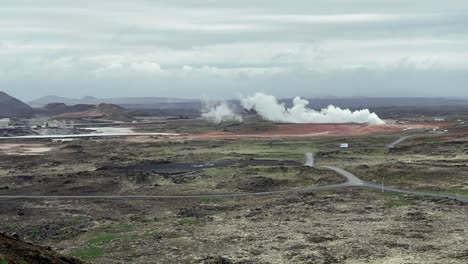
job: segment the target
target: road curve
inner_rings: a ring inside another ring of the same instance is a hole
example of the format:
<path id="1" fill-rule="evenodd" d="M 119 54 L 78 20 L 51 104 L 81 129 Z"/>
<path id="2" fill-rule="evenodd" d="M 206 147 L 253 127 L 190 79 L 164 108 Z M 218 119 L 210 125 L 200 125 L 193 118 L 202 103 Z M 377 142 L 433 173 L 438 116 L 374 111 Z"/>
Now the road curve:
<path id="1" fill-rule="evenodd" d="M 330 166 L 324 166 L 324 167 L 337 173 L 346 178 L 348 180 L 343 183 L 327 185 L 315 187 L 301 188 L 297 188 L 285 190 L 260 192 L 246 193 L 213 194 L 187 195 L 85 195 L 64 195 L 60 196 L 54 195 L 8 195 L 0 196 L 0 200 L 93 200 L 97 199 L 116 200 L 143 200 L 158 199 L 162 200 L 167 199 L 188 199 L 211 198 L 232 198 L 239 197 L 260 196 L 289 193 L 297 193 L 313 191 L 321 191 L 347 187 L 356 187 L 360 186 L 380 190 L 382 190 L 382 186 L 374 183 L 361 180 L 351 172 L 338 168 Z M 418 192 L 404 190 L 383 186 L 384 191 L 416 195 L 436 197 L 445 198 L 458 201 L 464 203 L 468 203 L 468 198 L 454 196 L 442 194 Z"/>
<path id="2" fill-rule="evenodd" d="M 346 182 L 337 184 L 326 185 L 317 187 L 299 188 L 284 190 L 246 193 L 214 194 L 186 195 L 88 195 L 84 196 L 78 195 L 65 195 L 61 196 L 55 195 L 6 195 L 0 196 L 0 200 L 91 200 L 98 199 L 121 200 L 137 200 L 160 199 L 188 199 L 211 198 L 220 198 L 258 196 L 291 193 L 296 193 L 312 191 L 318 191 L 329 190 L 339 188 L 360 186 L 375 189 L 399 193 L 445 198 L 458 201 L 464 203 L 468 203 L 468 198 L 466 198 L 442 194 L 408 191 L 379 185 L 374 183 L 361 180 L 357 176 L 350 172 L 343 169 L 331 166 L 322 166 L 346 178 Z M 387 145 L 387 148 L 392 148 L 409 138 L 414 136 L 404 136 Z M 305 166 L 313 166 L 313 153 L 306 153 L 305 155 L 306 159 Z"/>
<path id="3" fill-rule="evenodd" d="M 324 166 L 324 168 L 326 168 L 335 172 L 339 174 L 347 179 L 347 181 L 345 184 L 345 185 L 350 186 L 357 186 L 364 185 L 365 182 L 360 179 L 356 176 L 350 172 L 342 169 L 330 166 Z"/>
<path id="4" fill-rule="evenodd" d="M 352 173 L 348 171 L 338 168 L 330 166 L 325 166 L 325 168 L 329 169 L 336 172 L 347 179 L 347 182 L 342 186 L 360 186 L 374 189 L 387 191 L 391 192 L 407 194 L 425 196 L 437 197 L 450 199 L 465 203 L 468 203 L 468 198 L 459 197 L 450 195 L 433 193 L 421 192 L 412 191 L 399 189 L 380 185 L 375 183 L 361 180 Z"/>

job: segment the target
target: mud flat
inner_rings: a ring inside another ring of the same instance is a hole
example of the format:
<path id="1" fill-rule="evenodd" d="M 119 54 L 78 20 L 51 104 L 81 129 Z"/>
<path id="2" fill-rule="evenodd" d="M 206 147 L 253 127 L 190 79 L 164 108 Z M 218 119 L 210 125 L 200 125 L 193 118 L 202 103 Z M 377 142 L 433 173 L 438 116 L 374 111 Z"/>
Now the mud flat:
<path id="1" fill-rule="evenodd" d="M 42 144 L 0 144 L 0 153 L 2 153 L 8 155 L 39 155 L 52 150 L 53 149 L 52 147 L 48 147 Z"/>

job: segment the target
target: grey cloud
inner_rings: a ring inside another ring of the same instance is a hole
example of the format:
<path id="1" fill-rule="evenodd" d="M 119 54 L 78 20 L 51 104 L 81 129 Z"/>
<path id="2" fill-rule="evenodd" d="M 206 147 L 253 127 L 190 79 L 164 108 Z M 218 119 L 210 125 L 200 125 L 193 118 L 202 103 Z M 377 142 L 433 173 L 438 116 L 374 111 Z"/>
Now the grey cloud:
<path id="1" fill-rule="evenodd" d="M 22 97 L 32 97 L 55 93 L 61 95 L 104 95 L 109 92 L 128 96 L 129 87 L 139 95 L 199 96 L 204 93 L 224 97 L 231 97 L 254 90 L 285 96 L 284 90 L 299 95 L 394 95 L 398 93 L 402 95 L 468 95 L 464 88 L 468 63 L 464 59 L 468 53 L 468 3 L 462 0 L 444 1 L 363 0 L 291 1 L 268 0 L 208 1 L 175 0 L 171 1 L 105 1 L 89 0 L 67 3 L 57 0 L 32 1 L 4 0 L 0 9 L 0 88 Z"/>

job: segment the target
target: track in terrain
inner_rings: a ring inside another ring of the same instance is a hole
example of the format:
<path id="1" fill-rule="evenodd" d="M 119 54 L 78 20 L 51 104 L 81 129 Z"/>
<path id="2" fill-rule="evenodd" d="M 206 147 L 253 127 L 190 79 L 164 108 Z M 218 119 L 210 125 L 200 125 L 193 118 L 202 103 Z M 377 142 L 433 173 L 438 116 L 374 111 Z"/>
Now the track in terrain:
<path id="1" fill-rule="evenodd" d="M 21 195 L 10 195 L 0 196 L 0 200 L 71 200 L 83 199 L 85 200 L 94 199 L 131 200 L 160 199 L 187 199 L 210 198 L 222 198 L 237 197 L 260 196 L 278 194 L 328 190 L 347 187 L 364 187 L 398 193 L 445 198 L 458 201 L 464 203 L 468 203 L 468 198 L 454 196 L 441 194 L 418 192 L 398 189 L 377 184 L 361 180 L 357 176 L 350 172 L 336 167 L 328 166 L 324 166 L 324 167 L 337 173 L 346 178 L 346 182 L 337 184 L 326 185 L 317 187 L 297 188 L 285 190 L 260 192 L 246 193 L 216 194 L 190 195 L 104 195 L 98 195 L 76 196 L 72 195 L 68 196 L 63 196 Z M 385 146 L 388 148 L 392 148 L 406 140 L 415 136 L 404 136 Z M 305 165 L 313 163 L 309 160 L 314 156 L 310 153 L 306 153 L 306 160 Z"/>
<path id="2" fill-rule="evenodd" d="M 468 203 L 468 198 L 453 196 L 449 195 L 432 193 L 418 192 L 403 190 L 395 188 L 383 186 L 372 182 L 364 181 L 360 179 L 350 172 L 336 167 L 327 166 L 327 168 L 347 178 L 346 186 L 358 186 L 370 188 L 385 191 L 407 194 L 425 196 L 430 196 L 434 197 L 447 198 L 452 200 L 456 200 L 464 203 Z"/>
<path id="3" fill-rule="evenodd" d="M 116 137 L 139 136 L 177 136 L 180 134 L 170 133 L 141 133 L 134 132 L 130 133 L 97 133 L 75 134 L 71 134 L 49 135 L 36 135 L 20 136 L 4 137 L 0 137 L 0 140 L 17 139 L 66 139 L 83 138 L 106 137 Z"/>
<path id="4" fill-rule="evenodd" d="M 397 145 L 405 141 L 410 138 L 415 137 L 417 136 L 415 135 L 408 135 L 410 136 L 405 136 L 401 137 L 393 142 L 389 144 L 388 144 L 384 147 L 389 148 L 393 148 Z"/>

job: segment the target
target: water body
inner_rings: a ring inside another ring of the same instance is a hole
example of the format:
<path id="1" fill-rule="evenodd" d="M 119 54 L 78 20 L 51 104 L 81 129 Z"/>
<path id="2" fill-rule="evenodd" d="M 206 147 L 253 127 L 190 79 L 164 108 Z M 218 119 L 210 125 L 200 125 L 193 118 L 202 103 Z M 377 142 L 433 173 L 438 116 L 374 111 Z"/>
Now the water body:
<path id="1" fill-rule="evenodd" d="M 95 133 L 106 134 L 126 134 L 124 133 L 130 134 L 134 133 L 134 128 L 130 127 L 91 127 L 87 128 L 83 128 L 81 129 L 87 130 L 91 130 L 95 132 Z"/>

